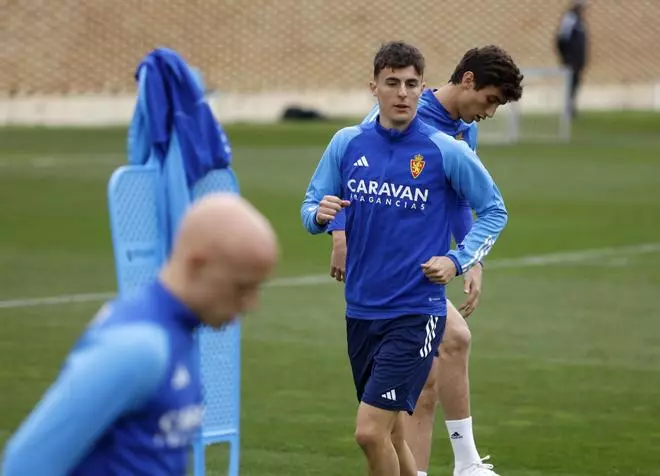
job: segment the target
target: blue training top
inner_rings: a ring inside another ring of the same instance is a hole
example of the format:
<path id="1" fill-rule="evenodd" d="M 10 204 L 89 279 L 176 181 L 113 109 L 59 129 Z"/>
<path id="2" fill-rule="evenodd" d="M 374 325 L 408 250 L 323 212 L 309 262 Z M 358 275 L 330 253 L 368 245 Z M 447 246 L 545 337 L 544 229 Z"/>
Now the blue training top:
<path id="1" fill-rule="evenodd" d="M 6 476 L 38 475 L 43 476 L 116 476 L 142 474 L 153 476 L 184 476 L 186 472 L 189 447 L 202 422 L 203 409 L 200 377 L 195 355 L 193 332 L 201 321 L 160 283 L 155 282 L 136 293 L 133 297 L 117 300 L 104 306 L 71 351 L 58 378 L 7 445 L 1 475 Z"/>
<path id="2" fill-rule="evenodd" d="M 478 128 L 476 122 L 467 123 L 460 119 L 453 119 L 450 114 L 434 95 L 436 90 L 426 89 L 420 97 L 418 105 L 418 117 L 424 122 L 442 132 L 464 141 L 476 152 L 477 146 Z M 473 225 L 472 209 L 468 201 L 463 198 L 459 198 L 456 211 L 451 218 L 451 231 L 456 243 L 461 243 Z M 345 229 L 345 214 L 343 209 L 328 226 L 328 232 Z M 379 113 L 379 107 L 377 103 L 363 120 L 363 124 L 375 121 Z"/>
<path id="3" fill-rule="evenodd" d="M 310 233 L 323 233 L 328 226 L 320 226 L 315 219 L 319 203 L 325 195 L 347 197 L 352 203 L 346 210 L 346 229 L 348 248 L 345 292 L 348 317 L 370 319 L 389 318 L 412 314 L 446 315 L 445 287 L 431 282 L 422 272 L 421 265 L 433 256 L 449 255 L 461 275 L 488 253 L 506 224 L 507 214 L 500 192 L 491 177 L 474 152 L 467 144 L 436 130 L 416 117 L 404 132 L 384 128 L 376 121 L 342 129 L 331 140 L 310 182 L 301 210 L 303 224 Z M 450 252 L 450 221 L 460 197 L 467 199 L 478 215 L 475 224 L 457 249 Z"/>

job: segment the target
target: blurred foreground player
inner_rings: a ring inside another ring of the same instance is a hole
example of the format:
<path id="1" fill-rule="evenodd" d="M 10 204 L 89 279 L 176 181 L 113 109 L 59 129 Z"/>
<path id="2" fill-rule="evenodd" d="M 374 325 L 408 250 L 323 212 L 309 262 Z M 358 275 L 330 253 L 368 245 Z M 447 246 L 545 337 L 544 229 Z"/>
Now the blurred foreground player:
<path id="1" fill-rule="evenodd" d="M 258 305 L 260 286 L 272 272 L 278 258 L 276 237 L 268 221 L 244 199 L 230 194 L 212 194 L 193 204 L 184 218 L 170 258 L 155 281 L 128 298 L 119 298 L 103 307 L 72 350 L 58 378 L 7 445 L 2 470 L 2 476 L 126 476 L 130 475 L 181 476 L 186 474 L 189 447 L 202 421 L 202 397 L 199 371 L 194 360 L 193 332 L 202 323 L 217 328 Z"/>
<path id="2" fill-rule="evenodd" d="M 395 41 L 384 45 L 376 55 L 371 90 L 379 105 L 379 114 L 374 121 L 339 130 L 330 142 L 310 182 L 301 210 L 302 220 L 308 231 L 315 234 L 325 232 L 340 210 L 346 209 L 347 265 L 345 292 L 348 352 L 359 403 L 356 426 L 356 439 L 367 459 L 370 476 L 413 476 L 417 475 L 416 462 L 404 438 L 404 414 L 413 412 L 429 372 L 443 332 L 446 315 L 445 285 L 457 275 L 465 273 L 489 252 L 507 221 L 507 213 L 498 189 L 476 155 L 467 145 L 422 122 L 417 115 L 418 100 L 423 90 L 424 58 L 416 47 Z M 451 219 L 459 197 L 465 197 L 476 210 L 478 218 L 460 248 L 450 251 Z"/>
<path id="3" fill-rule="evenodd" d="M 470 405 L 468 368 L 471 334 L 466 320 L 478 305 L 481 290 L 483 266 L 480 262 L 464 274 L 464 291 L 468 298 L 458 309 L 447 299 L 447 321 L 438 357 L 434 363 L 413 415 L 406 419 L 406 440 L 416 460 L 419 476 L 426 476 L 429 464 L 436 407 L 439 401 L 444 413 L 446 426 L 454 455 L 454 476 L 493 476 L 493 465 L 484 462 L 477 449 L 473 433 Z M 476 152 L 478 132 L 477 122 L 494 116 L 500 105 L 521 100 L 523 75 L 509 54 L 497 45 L 487 45 L 468 50 L 457 65 L 448 82 L 437 89 L 426 89 L 420 97 L 418 115 L 422 121 L 442 132 L 464 141 Z M 327 228 L 332 232 L 331 276 L 340 281 L 344 280 L 346 260 L 345 214 L 342 210 Z M 456 203 L 455 212 L 452 216 L 451 230 L 455 242 L 461 244 L 473 224 L 472 210 L 469 201 L 462 199 Z M 373 122 L 378 116 L 380 107 L 376 104 L 362 123 Z"/>

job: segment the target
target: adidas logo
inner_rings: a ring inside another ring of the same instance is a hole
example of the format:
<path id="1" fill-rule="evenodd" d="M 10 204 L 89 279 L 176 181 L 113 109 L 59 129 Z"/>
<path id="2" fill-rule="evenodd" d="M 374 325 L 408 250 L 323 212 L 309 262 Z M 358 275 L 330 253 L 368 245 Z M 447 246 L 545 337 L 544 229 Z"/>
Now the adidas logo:
<path id="1" fill-rule="evenodd" d="M 393 401 L 396 401 L 396 393 L 394 389 L 391 390 L 381 395 L 382 398 Z"/>
<path id="2" fill-rule="evenodd" d="M 363 156 L 355 162 L 354 163 L 353 165 L 357 167 L 368 167 L 369 165 L 366 156 Z"/>
<path id="3" fill-rule="evenodd" d="M 455 440 L 464 438 L 463 437 L 459 432 L 455 432 L 450 435 L 450 439 Z"/>
<path id="4" fill-rule="evenodd" d="M 191 381 L 191 377 L 188 371 L 184 365 L 179 364 L 176 368 L 173 377 L 171 381 L 172 388 L 176 390 L 180 390 L 187 387 Z"/>

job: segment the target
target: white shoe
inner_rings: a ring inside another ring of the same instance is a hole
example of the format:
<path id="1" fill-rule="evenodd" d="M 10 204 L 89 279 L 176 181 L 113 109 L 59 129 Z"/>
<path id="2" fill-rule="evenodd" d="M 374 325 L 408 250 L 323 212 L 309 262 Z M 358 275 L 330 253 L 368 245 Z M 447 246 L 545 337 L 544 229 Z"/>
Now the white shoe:
<path id="1" fill-rule="evenodd" d="M 454 472 L 454 476 L 500 476 L 493 471 L 494 466 L 492 464 L 484 463 L 484 461 L 490 460 L 490 456 L 486 456 L 479 461 L 459 468 L 460 467 L 455 468 Z"/>

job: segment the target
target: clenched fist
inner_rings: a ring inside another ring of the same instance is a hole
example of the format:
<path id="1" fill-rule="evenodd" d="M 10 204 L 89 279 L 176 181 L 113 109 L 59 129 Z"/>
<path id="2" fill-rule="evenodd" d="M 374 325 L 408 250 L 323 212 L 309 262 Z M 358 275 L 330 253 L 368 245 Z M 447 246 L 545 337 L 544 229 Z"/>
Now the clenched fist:
<path id="1" fill-rule="evenodd" d="M 454 262 L 449 258 L 445 256 L 434 256 L 424 263 L 421 266 L 424 273 L 429 280 L 437 284 L 447 284 L 456 276 L 457 272 Z"/>
<path id="2" fill-rule="evenodd" d="M 325 195 L 319 204 L 316 215 L 316 223 L 323 226 L 333 220 L 341 209 L 349 206 L 350 202 L 346 200 L 343 200 L 335 196 Z"/>

